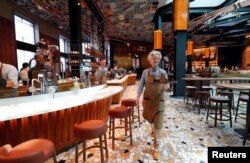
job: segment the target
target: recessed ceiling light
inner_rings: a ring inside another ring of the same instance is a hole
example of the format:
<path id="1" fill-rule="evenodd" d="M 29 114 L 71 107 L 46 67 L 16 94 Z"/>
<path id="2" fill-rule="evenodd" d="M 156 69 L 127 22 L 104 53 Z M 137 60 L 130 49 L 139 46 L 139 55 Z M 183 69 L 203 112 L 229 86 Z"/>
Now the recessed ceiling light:
<path id="1" fill-rule="evenodd" d="M 37 4 L 37 8 L 40 10 L 43 10 L 43 7 Z"/>

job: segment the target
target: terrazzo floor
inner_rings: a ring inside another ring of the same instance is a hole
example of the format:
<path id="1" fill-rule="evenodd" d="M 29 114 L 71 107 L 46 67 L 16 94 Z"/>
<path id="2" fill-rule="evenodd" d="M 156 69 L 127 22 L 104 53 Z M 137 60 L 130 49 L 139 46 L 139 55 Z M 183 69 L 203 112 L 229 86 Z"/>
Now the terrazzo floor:
<path id="1" fill-rule="evenodd" d="M 133 123 L 133 146 L 130 146 L 129 138 L 124 141 L 115 141 L 115 150 L 112 149 L 111 139 L 108 139 L 109 159 L 105 162 L 112 163 L 152 163 L 156 162 L 163 163 L 207 163 L 207 147 L 218 146 L 242 146 L 243 137 L 234 131 L 235 128 L 244 128 L 245 120 L 241 118 L 239 118 L 236 124 L 233 120 L 233 127 L 230 129 L 229 121 L 219 122 L 216 128 L 213 126 L 214 120 L 210 118 L 206 123 L 206 112 L 202 108 L 200 116 L 195 109 L 194 111 L 192 104 L 186 105 L 183 101 L 183 99 L 173 98 L 169 96 L 171 93 L 166 93 L 165 112 L 164 126 L 162 134 L 161 157 L 159 160 L 154 160 L 152 156 L 153 142 L 150 133 L 151 129 L 149 123 L 142 119 L 140 128 L 137 123 Z M 75 149 L 72 148 L 58 155 L 57 158 L 60 163 L 71 163 L 75 162 Z M 91 163 L 100 163 L 100 157 L 99 148 L 87 150 L 87 158 L 86 162 Z M 137 83 L 136 85 L 128 86 L 124 92 L 123 99 L 136 97 Z M 97 140 L 88 141 L 88 145 L 90 145 L 97 142 Z M 118 135 L 123 133 L 123 130 L 117 130 L 116 133 Z M 82 153 L 79 157 L 79 162 L 83 162 Z M 248 140 L 245 145 L 250 147 L 250 141 Z M 81 150 L 83 146 L 79 145 L 79 150 Z M 141 113 L 143 108 L 140 107 Z M 47 161 L 52 163 L 52 160 Z"/>

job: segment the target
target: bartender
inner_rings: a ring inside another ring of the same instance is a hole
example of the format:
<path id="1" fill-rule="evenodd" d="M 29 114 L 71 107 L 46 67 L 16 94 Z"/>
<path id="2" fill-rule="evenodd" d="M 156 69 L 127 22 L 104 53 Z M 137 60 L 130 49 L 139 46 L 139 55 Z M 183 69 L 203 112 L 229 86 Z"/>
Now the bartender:
<path id="1" fill-rule="evenodd" d="M 36 65 L 34 67 L 33 66 L 29 72 L 29 80 L 31 83 L 32 79 L 38 79 L 38 75 L 39 73 L 43 73 L 44 76 L 45 74 L 45 78 L 50 79 L 52 80 L 50 81 L 55 81 L 55 74 L 53 69 L 49 64 L 45 64 L 45 56 L 43 51 L 41 50 L 42 51 L 37 51 L 37 53 L 35 55 Z"/>
<path id="2" fill-rule="evenodd" d="M 17 92 L 18 82 L 18 72 L 16 68 L 13 65 L 7 64 L 0 62 L 0 98 L 5 98 L 14 97 L 18 96 Z"/>
<path id="3" fill-rule="evenodd" d="M 102 58 L 100 62 L 100 65 L 98 69 L 95 74 L 97 80 L 99 84 L 106 84 L 107 82 L 107 74 L 108 70 L 106 66 L 106 62 L 105 58 Z"/>

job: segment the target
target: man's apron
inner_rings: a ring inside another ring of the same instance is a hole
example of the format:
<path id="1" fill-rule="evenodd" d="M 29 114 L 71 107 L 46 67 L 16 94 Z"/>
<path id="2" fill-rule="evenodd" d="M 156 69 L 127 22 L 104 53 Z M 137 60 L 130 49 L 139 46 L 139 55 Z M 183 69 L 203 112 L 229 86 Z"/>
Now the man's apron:
<path id="1" fill-rule="evenodd" d="M 5 88 L 1 87 L 0 88 L 0 99 L 5 98 L 16 97 L 18 96 L 17 89 L 15 88 L 3 87 Z M 2 72 L 2 64 L 1 62 L 0 69 L 0 79 L 3 79 Z"/>
<path id="2" fill-rule="evenodd" d="M 142 104 L 143 106 L 143 117 L 150 123 L 154 123 L 155 129 L 160 129 L 163 127 L 164 109 L 165 111 L 164 103 L 165 105 L 164 90 L 164 84 L 161 84 L 160 81 L 156 81 L 153 75 L 150 75 L 150 70 L 145 84 L 145 89 L 144 91 Z"/>

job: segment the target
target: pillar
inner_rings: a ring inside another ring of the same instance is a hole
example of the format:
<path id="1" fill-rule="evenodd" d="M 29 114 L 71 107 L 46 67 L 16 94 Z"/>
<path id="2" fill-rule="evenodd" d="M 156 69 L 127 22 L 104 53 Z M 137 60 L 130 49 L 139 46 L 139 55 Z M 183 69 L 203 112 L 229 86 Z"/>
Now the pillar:
<path id="1" fill-rule="evenodd" d="M 177 84 L 174 85 L 173 94 L 175 96 L 184 96 L 185 85 L 185 81 L 181 78 L 185 77 L 185 72 L 186 54 L 186 38 L 187 32 L 185 31 L 178 31 L 174 32 L 174 56 L 175 54 L 174 61 L 174 78 L 177 82 L 178 80 Z"/>
<path id="2" fill-rule="evenodd" d="M 175 55 L 174 62 L 174 79 L 179 82 L 176 82 L 178 83 L 174 85 L 173 95 L 176 96 L 184 96 L 185 85 L 185 81 L 181 78 L 185 78 L 185 72 L 186 52 L 187 32 L 188 24 L 188 12 L 189 0 L 174 0 L 173 11 L 174 16 L 173 17 L 173 21 L 174 41 L 174 57 Z"/>
<path id="3" fill-rule="evenodd" d="M 72 74 L 74 74 L 77 76 L 80 76 L 79 72 L 80 72 L 80 64 L 82 61 L 81 56 L 82 58 L 82 37 L 81 18 L 81 7 L 82 6 L 78 5 L 78 0 L 72 0 L 68 1 L 69 16 L 69 20 L 70 38 L 70 45 L 71 51 L 77 51 L 79 55 L 71 55 L 71 59 L 78 60 L 80 61 L 78 66 L 77 64 L 71 64 Z"/>
<path id="4" fill-rule="evenodd" d="M 187 74 L 191 74 L 192 72 L 192 55 L 187 55 L 187 64 L 188 62 L 187 67 Z"/>

